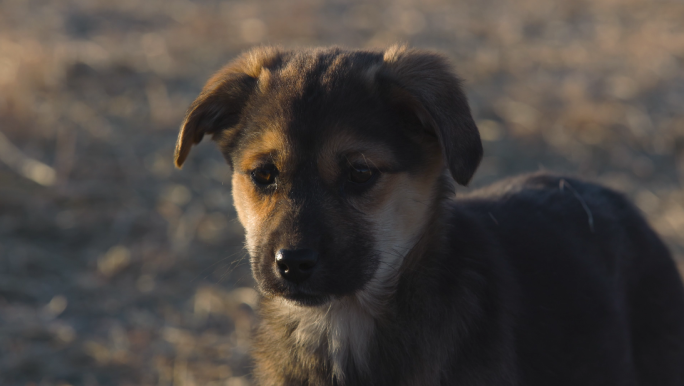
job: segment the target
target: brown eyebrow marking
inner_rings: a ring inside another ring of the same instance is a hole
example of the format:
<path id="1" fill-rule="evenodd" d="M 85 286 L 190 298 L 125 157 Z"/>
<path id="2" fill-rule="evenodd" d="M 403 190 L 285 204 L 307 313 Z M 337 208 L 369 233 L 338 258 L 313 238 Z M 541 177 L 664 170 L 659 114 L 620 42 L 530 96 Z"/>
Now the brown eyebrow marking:
<path id="1" fill-rule="evenodd" d="M 241 158 L 239 166 L 239 170 L 243 172 L 251 170 L 269 160 L 276 165 L 284 163 L 290 153 L 287 144 L 286 138 L 280 130 L 273 129 L 264 132 L 261 136 L 254 138 L 246 148 Z"/>
<path id="2" fill-rule="evenodd" d="M 378 169 L 387 169 L 392 167 L 397 164 L 397 160 L 391 150 L 385 145 L 379 142 L 373 142 L 359 138 L 348 131 L 342 129 L 333 134 L 323 145 L 318 157 L 318 165 L 319 173 L 326 182 L 332 183 L 337 177 L 339 173 L 339 166 L 340 156 L 343 156 L 349 165 L 353 166 L 355 162 L 362 160 L 369 166 Z"/>

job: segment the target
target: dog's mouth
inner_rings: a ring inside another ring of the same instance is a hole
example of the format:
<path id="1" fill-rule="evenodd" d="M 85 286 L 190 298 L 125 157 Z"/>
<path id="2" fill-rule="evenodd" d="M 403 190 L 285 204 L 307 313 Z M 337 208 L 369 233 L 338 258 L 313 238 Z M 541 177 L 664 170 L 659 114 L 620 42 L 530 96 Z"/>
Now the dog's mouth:
<path id="1" fill-rule="evenodd" d="M 286 286 L 275 290 L 265 291 L 267 292 L 266 296 L 274 297 L 279 297 L 301 306 L 319 306 L 324 305 L 331 301 L 333 297 L 333 295 L 325 293 L 315 292 L 305 287 L 295 286 Z"/>
<path id="2" fill-rule="evenodd" d="M 276 298 L 278 297 L 301 306 L 320 306 L 325 304 L 332 300 L 334 295 L 321 288 L 312 287 L 310 283 L 301 283 L 299 284 L 291 283 L 281 279 L 274 282 L 265 282 L 266 286 L 261 287 L 263 293 L 267 296 Z"/>
<path id="3" fill-rule="evenodd" d="M 331 301 L 331 295 L 315 294 L 309 294 L 302 292 L 297 292 L 288 293 L 277 295 L 282 297 L 298 305 L 303 306 L 309 306 L 311 307 L 324 305 Z"/>

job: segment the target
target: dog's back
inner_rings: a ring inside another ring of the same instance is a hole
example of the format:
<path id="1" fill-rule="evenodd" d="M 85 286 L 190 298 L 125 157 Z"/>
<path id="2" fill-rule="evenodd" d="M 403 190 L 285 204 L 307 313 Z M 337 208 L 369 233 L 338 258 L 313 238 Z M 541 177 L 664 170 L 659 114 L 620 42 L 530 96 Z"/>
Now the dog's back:
<path id="1" fill-rule="evenodd" d="M 632 204 L 620 194 L 605 188 L 578 180 L 543 174 L 533 174 L 503 181 L 457 200 L 455 213 L 469 213 L 500 244 L 519 292 L 514 328 L 520 383 L 526 385 L 609 385 L 684 385 L 684 299 L 680 277 L 667 249 Z"/>

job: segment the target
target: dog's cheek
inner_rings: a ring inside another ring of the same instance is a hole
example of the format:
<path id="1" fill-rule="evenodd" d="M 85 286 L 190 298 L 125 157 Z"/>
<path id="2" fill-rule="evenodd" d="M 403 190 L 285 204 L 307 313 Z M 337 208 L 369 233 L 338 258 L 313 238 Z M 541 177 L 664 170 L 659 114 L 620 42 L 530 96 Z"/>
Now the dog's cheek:
<path id="1" fill-rule="evenodd" d="M 439 174 L 436 170 L 429 170 L 429 173 L 419 175 L 404 173 L 389 175 L 375 198 L 372 208 L 368 208 L 368 219 L 373 228 L 375 250 L 380 251 L 380 263 L 373 279 L 382 285 L 394 271 L 396 273 L 404 258 L 417 241 L 430 218 L 434 209 L 434 203 L 437 193 L 437 181 Z"/>
<path id="2" fill-rule="evenodd" d="M 245 185 L 243 181 L 243 177 L 236 172 L 234 172 L 232 178 L 232 188 L 233 201 L 238 217 L 238 219 L 245 229 L 247 229 L 247 216 L 246 214 L 247 210 L 246 199 L 247 194 Z"/>
<path id="3" fill-rule="evenodd" d="M 247 175 L 235 172 L 232 179 L 233 191 L 233 199 L 240 223 L 242 224 L 246 232 L 246 242 L 248 251 L 253 257 L 258 249 L 259 232 L 265 219 L 268 217 L 268 213 L 274 209 L 274 200 L 268 196 L 264 197 L 256 192 L 250 179 Z"/>
<path id="4" fill-rule="evenodd" d="M 415 186 L 405 172 L 397 175 L 390 176 L 390 180 L 381 199 L 372 215 L 373 223 L 373 233 L 376 237 L 376 244 L 380 251 L 400 250 L 415 237 L 415 232 L 422 227 L 427 210 L 426 203 L 429 203 L 429 187 Z"/>
<path id="5" fill-rule="evenodd" d="M 422 143 L 422 154 L 426 157 L 416 165 L 422 165 L 414 170 L 409 172 L 387 175 L 389 182 L 383 187 L 383 191 L 378 197 L 382 198 L 376 203 L 375 212 L 373 218 L 377 219 L 374 223 L 374 231 L 379 248 L 384 244 L 388 248 L 397 248 L 402 251 L 401 255 L 407 254 L 409 249 L 414 245 L 432 215 L 439 192 L 439 179 L 445 167 L 444 161 L 431 143 Z"/>

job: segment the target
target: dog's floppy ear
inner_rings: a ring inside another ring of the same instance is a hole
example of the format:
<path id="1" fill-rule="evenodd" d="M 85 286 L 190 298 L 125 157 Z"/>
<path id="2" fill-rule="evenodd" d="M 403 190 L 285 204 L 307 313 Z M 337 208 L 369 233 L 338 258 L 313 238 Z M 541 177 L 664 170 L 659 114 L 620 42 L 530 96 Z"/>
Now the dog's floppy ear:
<path id="1" fill-rule="evenodd" d="M 467 100 L 461 88 L 459 80 L 451 70 L 447 59 L 436 53 L 410 49 L 404 46 L 394 46 L 385 51 L 383 64 L 377 76 L 395 85 L 392 95 L 400 100 L 403 107 L 407 107 L 415 114 L 426 129 L 433 132 L 438 138 L 449 169 L 455 181 L 465 186 L 472 178 L 481 160 L 483 153 L 482 145 L 478 130 L 472 117 Z"/>
<path id="2" fill-rule="evenodd" d="M 225 147 L 229 147 L 237 135 L 235 127 L 240 121 L 241 114 L 255 88 L 258 79 L 268 65 L 273 65 L 280 53 L 277 48 L 269 47 L 255 49 L 246 53 L 216 73 L 206 84 L 198 97 L 190 106 L 183 121 L 176 145 L 175 154 L 175 164 L 178 168 L 182 166 L 190 151 L 192 146 L 200 142 L 206 134 L 212 134 L 214 140 L 218 140 Z"/>

